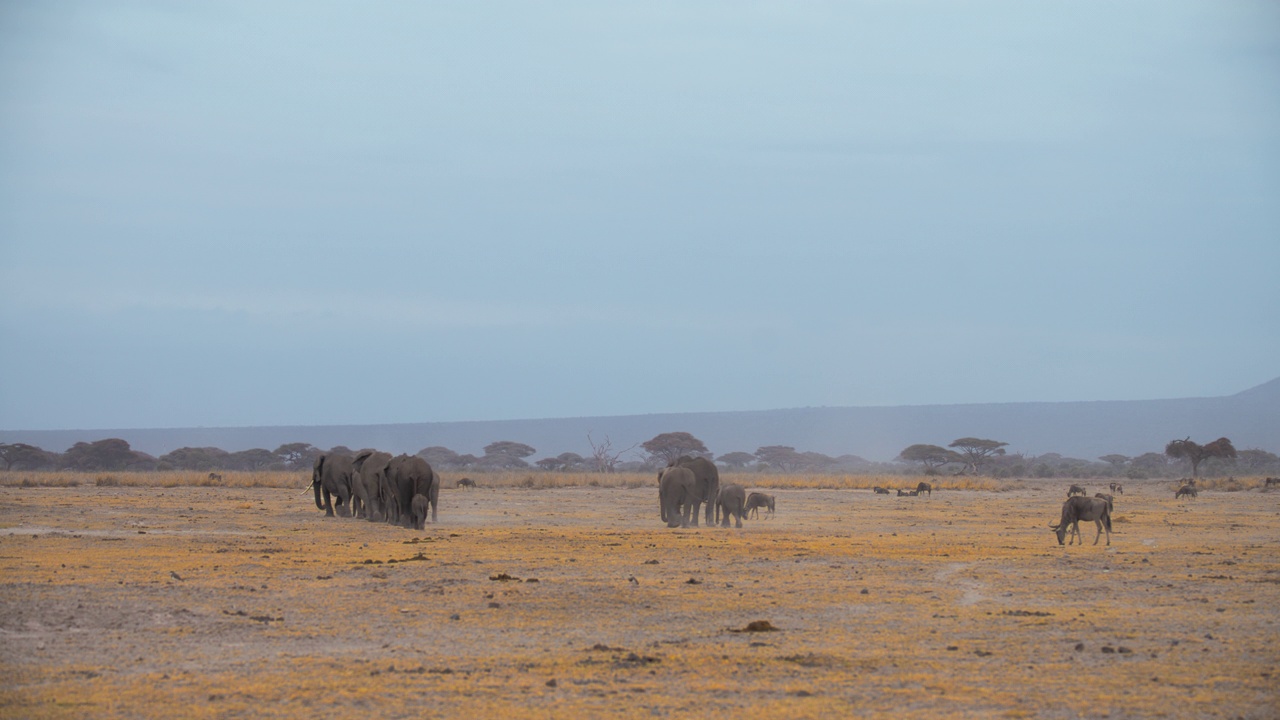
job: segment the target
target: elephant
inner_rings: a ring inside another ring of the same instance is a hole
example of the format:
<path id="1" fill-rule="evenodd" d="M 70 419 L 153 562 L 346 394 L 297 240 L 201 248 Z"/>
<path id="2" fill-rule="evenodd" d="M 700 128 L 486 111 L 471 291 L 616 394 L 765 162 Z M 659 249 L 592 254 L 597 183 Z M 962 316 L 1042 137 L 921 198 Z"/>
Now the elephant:
<path id="1" fill-rule="evenodd" d="M 672 465 L 686 468 L 693 472 L 695 477 L 695 498 L 692 513 L 692 526 L 698 526 L 698 505 L 706 502 L 705 517 L 707 525 L 713 525 L 713 507 L 719 494 L 720 484 L 718 469 L 714 463 L 704 457 L 693 457 L 685 455 L 678 458 Z"/>
<path id="2" fill-rule="evenodd" d="M 696 477 L 691 469 L 675 466 L 666 468 L 658 474 L 661 518 L 670 527 L 689 527 L 691 515 L 694 513 L 696 488 Z"/>
<path id="3" fill-rule="evenodd" d="M 427 496 L 422 494 L 415 494 L 412 499 L 411 503 L 412 523 L 414 529 L 420 530 L 424 529 L 429 506 L 430 502 Z"/>
<path id="4" fill-rule="evenodd" d="M 387 472 L 395 502 L 399 510 L 399 524 L 405 527 L 410 527 L 412 523 L 412 498 L 419 494 L 426 496 L 430 505 L 432 521 L 437 521 L 439 477 L 425 460 L 417 456 L 400 455 L 390 461 Z"/>
<path id="5" fill-rule="evenodd" d="M 387 468 L 392 457 L 388 453 L 371 450 L 362 450 L 354 458 L 353 490 L 357 496 L 361 498 L 365 508 L 365 516 L 369 521 L 384 520 L 398 523 L 399 517 L 398 513 L 392 516 L 395 495 L 392 491 L 387 475 Z"/>
<path id="6" fill-rule="evenodd" d="M 314 465 L 312 486 L 317 508 L 325 510 L 328 517 L 334 516 L 336 506 L 338 516 L 351 516 L 353 461 L 351 457 L 343 454 L 327 453 L 317 458 Z M 323 493 L 324 503 L 320 502 Z"/>
<path id="7" fill-rule="evenodd" d="M 743 528 L 743 515 L 745 514 L 746 492 L 742 486 L 737 484 L 728 484 L 721 489 L 716 500 L 716 517 L 723 527 L 728 527 L 731 514 L 736 517 L 736 528 Z"/>

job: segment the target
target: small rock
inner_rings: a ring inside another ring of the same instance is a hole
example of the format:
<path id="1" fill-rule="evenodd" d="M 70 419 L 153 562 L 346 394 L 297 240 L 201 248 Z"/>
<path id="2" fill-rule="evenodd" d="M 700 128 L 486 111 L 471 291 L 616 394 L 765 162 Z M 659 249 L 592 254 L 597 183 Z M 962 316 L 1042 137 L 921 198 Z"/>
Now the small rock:
<path id="1" fill-rule="evenodd" d="M 869 594 L 869 590 L 865 588 L 863 588 L 860 592 L 860 594 L 864 595 L 868 595 Z"/>
<path id="2" fill-rule="evenodd" d="M 1116 651 L 1114 647 L 1108 646 L 1103 646 L 1100 651 L 1105 654 L 1114 654 Z"/>
<path id="3" fill-rule="evenodd" d="M 501 604 L 497 602 L 490 602 L 489 604 L 488 602 L 488 607 L 494 609 L 501 608 Z"/>
<path id="4" fill-rule="evenodd" d="M 1086 648 L 1085 647 L 1084 643 L 1077 643 L 1074 648 L 1077 651 L 1082 651 Z"/>
<path id="5" fill-rule="evenodd" d="M 557 680 L 553 678 L 553 679 L 548 680 L 545 684 L 547 687 L 554 688 L 558 686 Z"/>
<path id="6" fill-rule="evenodd" d="M 449 619 L 453 621 L 458 621 L 462 618 L 460 618 L 460 614 L 454 613 L 449 616 Z"/>
<path id="7" fill-rule="evenodd" d="M 686 584 L 694 585 L 701 584 L 701 581 L 696 579 L 697 578 L 691 578 L 686 581 Z"/>

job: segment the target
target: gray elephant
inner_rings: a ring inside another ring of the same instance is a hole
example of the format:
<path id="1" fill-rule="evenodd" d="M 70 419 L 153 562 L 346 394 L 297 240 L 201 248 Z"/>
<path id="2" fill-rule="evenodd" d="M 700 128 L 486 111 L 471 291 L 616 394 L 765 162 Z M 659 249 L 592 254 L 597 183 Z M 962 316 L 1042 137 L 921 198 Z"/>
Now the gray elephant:
<path id="1" fill-rule="evenodd" d="M 716 500 L 716 518 L 723 527 L 728 527 L 731 514 L 736 518 L 736 528 L 743 528 L 742 520 L 745 513 L 746 491 L 740 484 L 728 484 L 721 489 Z"/>
<path id="2" fill-rule="evenodd" d="M 317 508 L 325 510 L 328 517 L 335 516 L 335 506 L 338 516 L 351 516 L 353 462 L 351 456 L 327 452 L 316 459 L 313 469 L 312 487 Z M 320 501 L 323 492 L 323 503 Z"/>
<path id="3" fill-rule="evenodd" d="M 413 518 L 412 503 L 413 496 L 421 494 L 426 497 L 430 505 L 432 521 L 437 521 L 438 494 L 439 490 L 438 481 L 439 477 L 425 460 L 417 456 L 400 455 L 392 459 L 388 467 L 387 473 L 399 512 L 399 524 L 405 527 L 411 527 Z"/>
<path id="4" fill-rule="evenodd" d="M 416 494 L 411 501 L 411 511 L 412 525 L 414 529 L 420 530 L 424 530 L 430 502 L 426 495 Z"/>
<path id="5" fill-rule="evenodd" d="M 713 507 L 719 494 L 720 484 L 718 469 L 714 463 L 704 457 L 693 457 L 685 455 L 678 458 L 673 465 L 686 468 L 693 472 L 695 477 L 695 498 L 692 513 L 692 526 L 698 526 L 698 505 L 706 502 L 705 519 L 708 526 L 713 524 Z"/>
<path id="6" fill-rule="evenodd" d="M 691 469 L 674 466 L 661 470 L 658 476 L 661 519 L 670 527 L 689 527 L 691 515 L 696 525 L 696 477 Z"/>
<path id="7" fill-rule="evenodd" d="M 365 506 L 364 516 L 370 521 L 383 520 L 390 522 L 398 522 L 399 518 L 398 512 L 392 517 L 395 495 L 392 491 L 387 474 L 387 469 L 392 456 L 388 453 L 371 450 L 361 450 L 354 458 L 353 490 Z"/>

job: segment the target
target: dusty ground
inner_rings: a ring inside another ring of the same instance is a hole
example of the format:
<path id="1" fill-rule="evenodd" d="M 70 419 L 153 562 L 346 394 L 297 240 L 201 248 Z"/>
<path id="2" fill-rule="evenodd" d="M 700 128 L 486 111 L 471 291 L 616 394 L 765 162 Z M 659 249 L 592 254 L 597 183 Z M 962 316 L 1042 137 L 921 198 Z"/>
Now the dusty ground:
<path id="1" fill-rule="evenodd" d="M 753 716 L 1276 718 L 1280 708 L 1280 492 L 1202 493 L 1198 501 L 1174 501 L 1167 483 L 1131 484 L 1118 502 L 1112 546 L 1058 547 L 1046 524 L 1056 520 L 1066 483 L 1050 482 L 1014 492 L 948 492 L 917 500 L 848 490 L 778 490 L 778 516 L 735 529 L 667 530 L 657 519 L 656 489 L 589 488 L 445 490 L 438 524 L 419 532 L 350 519 L 326 519 L 298 490 L 122 487 L 10 488 L 0 514 L 0 717 L 521 717 L 726 715 L 748 708 Z M 737 632 L 761 619 L 778 631 Z"/>

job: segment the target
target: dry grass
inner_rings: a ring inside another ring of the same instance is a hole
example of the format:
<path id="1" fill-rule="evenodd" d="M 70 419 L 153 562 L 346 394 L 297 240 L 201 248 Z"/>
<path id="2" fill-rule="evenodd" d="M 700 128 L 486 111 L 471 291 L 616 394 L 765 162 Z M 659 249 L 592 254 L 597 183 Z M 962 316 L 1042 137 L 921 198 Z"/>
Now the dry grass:
<path id="1" fill-rule="evenodd" d="M 946 492 L 927 498 L 883 497 L 858 489 L 810 489 L 751 483 L 776 490 L 778 515 L 737 529 L 669 530 L 659 523 L 651 477 L 640 487 L 482 488 L 442 492 L 440 523 L 418 532 L 350 519 L 323 517 L 296 484 L 241 488 L 104 486 L 38 487 L 12 492 L 0 512 L 0 717 L 559 717 L 616 716 L 1187 718 L 1275 717 L 1279 674 L 1280 522 L 1275 493 L 1202 492 L 1198 501 L 1174 500 L 1166 482 L 1130 483 L 1117 503 L 1113 546 L 1059 547 L 1046 526 L 1062 503 L 1065 483 L 1047 482 L 1001 492 Z M 777 632 L 741 632 L 755 621 L 768 621 Z"/>
<path id="2" fill-rule="evenodd" d="M 75 487 L 85 485 L 100 487 L 161 487 L 166 488 L 189 487 L 262 488 L 305 488 L 311 481 L 310 472 L 274 472 L 268 471 L 252 472 L 218 471 L 219 478 L 210 478 L 210 472 L 184 471 L 158 472 L 85 472 L 63 471 L 0 471 L 0 487 Z"/>
<path id="3" fill-rule="evenodd" d="M 0 487 L 72 487 L 87 485 L 102 487 L 227 487 L 304 488 L 310 481 L 310 474 L 305 472 L 220 472 L 221 479 L 211 479 L 208 472 L 184 471 L 162 472 L 105 472 L 93 473 L 64 471 L 42 472 L 0 472 Z M 723 483 L 737 483 L 749 488 L 830 489 L 870 489 L 874 487 L 913 489 L 922 479 L 938 490 L 1003 491 L 1024 487 L 1024 482 L 980 477 L 805 474 L 745 473 L 722 472 Z M 583 487 L 624 488 L 656 487 L 656 473 L 561 473 L 535 471 L 443 473 L 445 487 L 454 487 L 458 479 L 468 477 L 484 488 L 531 488 L 538 489 Z M 1255 485 L 1261 486 L 1260 477 Z"/>

